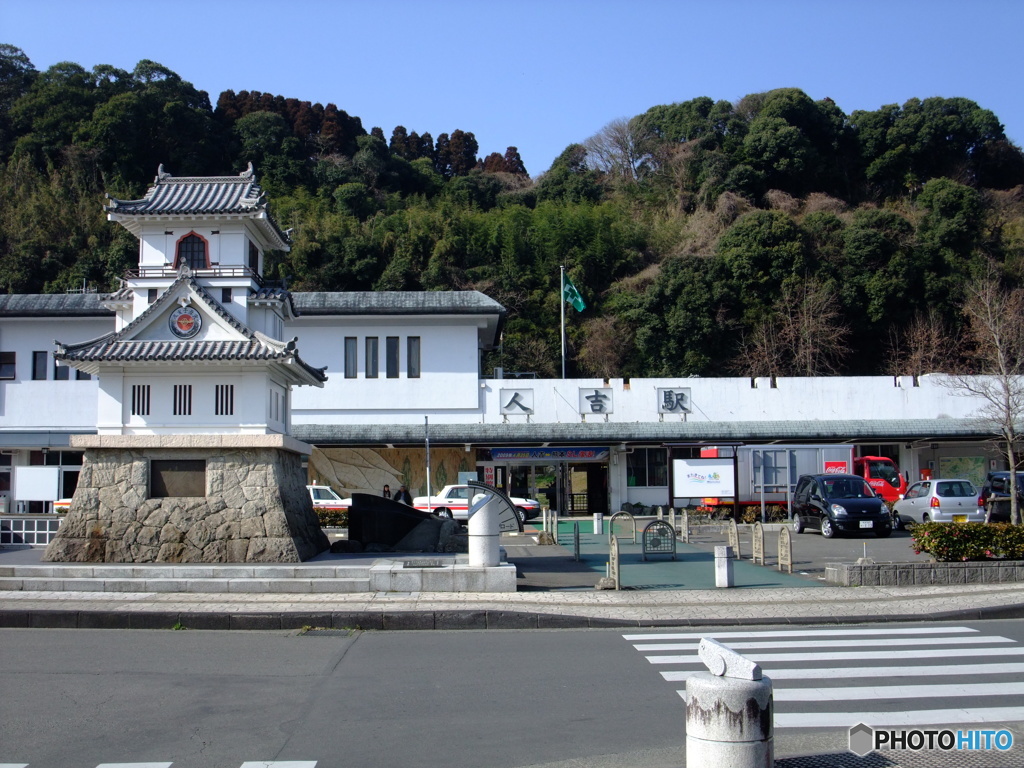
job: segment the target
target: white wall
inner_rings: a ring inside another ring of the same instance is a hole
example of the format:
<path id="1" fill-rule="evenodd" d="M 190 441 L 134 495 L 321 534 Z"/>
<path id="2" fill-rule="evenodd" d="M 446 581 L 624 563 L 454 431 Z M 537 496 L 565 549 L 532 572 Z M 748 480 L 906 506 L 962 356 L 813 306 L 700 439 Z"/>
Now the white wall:
<path id="1" fill-rule="evenodd" d="M 293 390 L 293 423 L 376 423 L 385 413 L 389 419 L 422 421 L 424 413 L 463 412 L 464 420 L 479 421 L 481 384 L 478 375 L 478 338 L 476 326 L 426 318 L 388 320 L 383 318 L 301 318 L 286 326 L 286 333 L 299 335 L 299 351 L 306 363 L 318 367 L 327 366 L 328 380 L 323 389 L 304 387 Z M 346 379 L 344 372 L 344 339 L 349 336 L 357 338 L 359 377 Z M 399 337 L 400 378 L 386 378 L 386 339 L 389 335 Z M 407 339 L 410 335 L 420 337 L 421 376 L 413 379 L 407 377 Z M 365 378 L 365 337 L 379 338 L 378 378 Z"/>

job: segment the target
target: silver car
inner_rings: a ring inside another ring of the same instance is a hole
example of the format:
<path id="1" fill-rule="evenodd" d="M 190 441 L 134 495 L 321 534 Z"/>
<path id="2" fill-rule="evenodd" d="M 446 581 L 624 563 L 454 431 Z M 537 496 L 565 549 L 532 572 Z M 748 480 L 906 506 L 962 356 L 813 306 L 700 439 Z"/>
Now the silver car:
<path id="1" fill-rule="evenodd" d="M 985 511 L 983 506 L 979 504 L 980 493 L 971 482 L 965 479 L 930 479 L 915 483 L 909 487 L 901 499 L 896 502 L 893 509 L 896 526 L 901 529 L 905 524 L 935 522 L 985 522 Z"/>

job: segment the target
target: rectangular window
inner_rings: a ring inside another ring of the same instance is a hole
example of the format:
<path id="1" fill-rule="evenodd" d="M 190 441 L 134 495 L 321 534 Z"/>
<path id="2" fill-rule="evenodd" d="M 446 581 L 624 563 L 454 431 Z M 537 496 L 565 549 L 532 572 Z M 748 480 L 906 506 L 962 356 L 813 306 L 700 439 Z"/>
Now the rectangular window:
<path id="1" fill-rule="evenodd" d="M 366 378 L 377 378 L 379 369 L 379 341 L 378 337 L 367 337 L 365 341 L 365 374 Z"/>
<path id="2" fill-rule="evenodd" d="M 667 470 L 667 450 L 659 448 L 637 448 L 627 455 L 627 485 L 631 487 L 667 487 L 668 483 Z"/>
<path id="3" fill-rule="evenodd" d="M 234 395 L 234 385 L 226 384 L 228 385 L 216 385 L 215 390 L 215 415 L 221 416 L 226 415 L 233 415 L 234 411 L 233 407 Z"/>
<path id="4" fill-rule="evenodd" d="M 407 340 L 407 374 L 408 378 L 420 378 L 420 337 L 410 336 Z"/>
<path id="5" fill-rule="evenodd" d="M 173 390 L 173 415 L 178 416 L 187 416 L 192 414 L 192 385 L 184 384 L 186 385 L 174 385 Z"/>
<path id="6" fill-rule="evenodd" d="M 206 497 L 205 460 L 178 460 L 151 460 L 150 465 L 150 498 L 187 497 Z"/>
<path id="7" fill-rule="evenodd" d="M 221 303 L 224 304 L 230 304 L 232 301 L 232 288 L 222 288 Z"/>
<path id="8" fill-rule="evenodd" d="M 132 385 L 132 406 L 131 414 L 135 416 L 146 416 L 150 415 L 150 397 L 151 389 L 150 385 Z"/>
<path id="9" fill-rule="evenodd" d="M 259 274 L 259 252 L 257 247 L 253 242 L 249 241 L 248 246 L 248 267 L 252 274 Z"/>
<path id="10" fill-rule="evenodd" d="M 15 379 L 16 375 L 16 352 L 0 352 L 0 379 Z"/>
<path id="11" fill-rule="evenodd" d="M 386 376 L 389 378 L 397 378 L 399 375 L 399 337 L 386 337 Z"/>
<path id="12" fill-rule="evenodd" d="M 345 378 L 356 378 L 358 369 L 357 366 L 357 337 L 345 337 L 344 342 L 344 374 Z"/>
<path id="13" fill-rule="evenodd" d="M 157 300 L 158 296 L 158 290 L 154 288 L 150 288 L 147 292 L 147 300 L 148 304 L 153 304 Z"/>
<path id="14" fill-rule="evenodd" d="M 54 380 L 65 381 L 70 380 L 70 373 L 71 369 L 66 365 L 60 365 L 55 359 L 54 364 Z"/>
<path id="15" fill-rule="evenodd" d="M 76 370 L 76 380 L 91 380 L 92 378 L 91 374 L 84 372 L 80 370 Z"/>
<path id="16" fill-rule="evenodd" d="M 32 380 L 47 380 L 47 375 L 48 353 L 45 351 L 33 351 Z"/>

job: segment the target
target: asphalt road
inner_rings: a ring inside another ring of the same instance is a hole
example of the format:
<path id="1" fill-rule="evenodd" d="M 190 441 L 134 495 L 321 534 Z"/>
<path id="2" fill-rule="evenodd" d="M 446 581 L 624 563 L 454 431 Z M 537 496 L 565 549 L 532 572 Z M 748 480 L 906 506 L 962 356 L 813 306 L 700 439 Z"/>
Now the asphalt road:
<path id="1" fill-rule="evenodd" d="M 1023 740 L 1024 621 L 853 627 L 722 629 L 675 637 L 670 629 L 638 633 L 608 630 L 373 632 L 347 634 L 160 631 L 0 630 L 4 674 L 0 710 L 0 763 L 28 764 L 30 768 L 92 768 L 102 763 L 173 763 L 174 768 L 234 768 L 248 761 L 308 761 L 316 766 L 498 768 L 541 766 L 548 768 L 677 768 L 685 763 L 684 677 L 701 666 L 691 658 L 699 636 L 716 636 L 781 676 L 775 683 L 777 756 L 845 751 L 848 728 L 866 717 L 898 716 L 920 725 L 940 718 L 1009 724 Z"/>

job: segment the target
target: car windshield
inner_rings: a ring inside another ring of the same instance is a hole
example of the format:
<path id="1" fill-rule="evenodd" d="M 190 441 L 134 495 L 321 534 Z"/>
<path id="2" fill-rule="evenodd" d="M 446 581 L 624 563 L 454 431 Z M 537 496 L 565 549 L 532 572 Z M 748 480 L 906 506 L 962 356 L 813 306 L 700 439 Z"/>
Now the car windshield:
<path id="1" fill-rule="evenodd" d="M 899 484 L 899 475 L 892 463 L 888 461 L 876 460 L 867 462 L 869 477 L 873 479 L 882 479 L 894 484 Z"/>
<path id="2" fill-rule="evenodd" d="M 829 478 L 822 481 L 825 498 L 832 499 L 869 498 L 874 495 L 867 483 L 859 478 Z"/>

